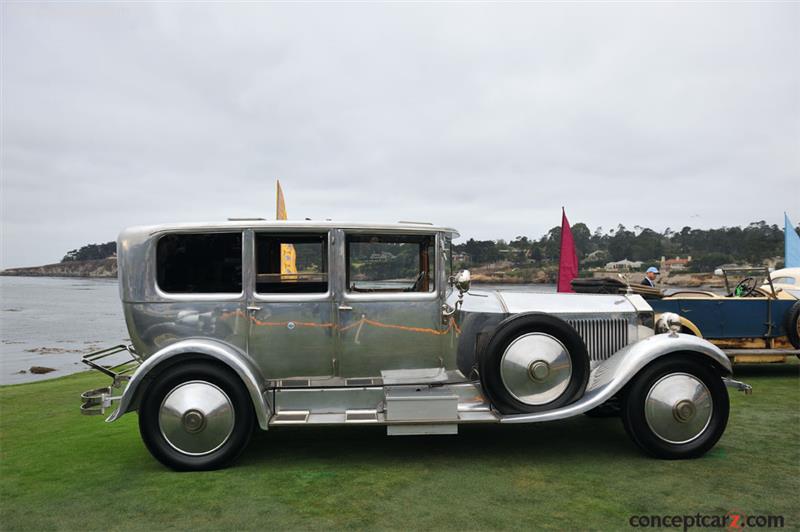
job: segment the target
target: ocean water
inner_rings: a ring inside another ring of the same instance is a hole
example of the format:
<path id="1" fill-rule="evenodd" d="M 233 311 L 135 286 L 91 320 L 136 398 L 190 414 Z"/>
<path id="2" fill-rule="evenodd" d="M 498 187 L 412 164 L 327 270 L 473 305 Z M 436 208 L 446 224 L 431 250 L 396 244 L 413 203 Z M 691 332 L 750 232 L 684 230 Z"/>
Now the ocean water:
<path id="1" fill-rule="evenodd" d="M 82 355 L 101 348 L 128 342 L 128 337 L 118 293 L 117 280 L 70 278 L 22 277 L 0 277 L 0 385 L 35 381 L 62 376 L 87 369 L 80 361 Z M 32 366 L 54 368 L 52 372 L 40 375 L 29 373 Z"/>
<path id="2" fill-rule="evenodd" d="M 95 350 L 129 341 L 118 293 L 118 282 L 112 279 L 27 277 L 0 277 L 0 385 L 35 381 L 62 376 L 87 369 L 80 361 L 81 356 Z M 536 292 L 555 292 L 555 285 L 474 285 L 476 289 L 522 290 Z M 32 374 L 29 369 L 33 366 L 47 367 L 56 370 L 45 374 Z"/>

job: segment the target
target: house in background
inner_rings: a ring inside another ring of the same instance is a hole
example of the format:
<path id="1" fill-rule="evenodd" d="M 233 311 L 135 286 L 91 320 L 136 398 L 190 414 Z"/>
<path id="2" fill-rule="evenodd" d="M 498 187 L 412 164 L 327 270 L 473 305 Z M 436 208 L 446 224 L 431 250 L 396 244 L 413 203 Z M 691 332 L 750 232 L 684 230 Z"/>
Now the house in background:
<path id="1" fill-rule="evenodd" d="M 687 256 L 687 258 L 683 258 L 677 257 L 673 259 L 667 259 L 662 255 L 660 263 L 660 268 L 661 272 L 678 271 L 683 271 L 687 269 L 690 262 L 691 262 L 692 258 L 691 256 Z"/>
<path id="2" fill-rule="evenodd" d="M 631 261 L 624 259 L 619 261 L 606 263 L 605 270 L 610 271 L 626 271 L 637 270 L 641 268 L 643 263 L 640 261 Z"/>
<path id="3" fill-rule="evenodd" d="M 462 264 L 467 265 L 471 263 L 471 258 L 470 254 L 463 252 L 457 252 L 452 254 L 452 258 L 454 262 Z"/>

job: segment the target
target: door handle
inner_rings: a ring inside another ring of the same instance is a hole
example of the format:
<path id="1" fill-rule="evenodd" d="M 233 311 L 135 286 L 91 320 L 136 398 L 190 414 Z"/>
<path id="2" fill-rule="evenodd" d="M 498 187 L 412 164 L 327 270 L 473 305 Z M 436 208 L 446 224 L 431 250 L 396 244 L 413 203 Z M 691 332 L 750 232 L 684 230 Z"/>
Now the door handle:
<path id="1" fill-rule="evenodd" d="M 258 311 L 262 309 L 262 307 L 258 306 L 247 306 L 247 310 L 250 311 Z"/>
<path id="2" fill-rule="evenodd" d="M 338 305 L 338 310 L 345 311 L 352 311 L 353 309 L 353 307 L 346 305 L 340 305 L 339 307 Z"/>

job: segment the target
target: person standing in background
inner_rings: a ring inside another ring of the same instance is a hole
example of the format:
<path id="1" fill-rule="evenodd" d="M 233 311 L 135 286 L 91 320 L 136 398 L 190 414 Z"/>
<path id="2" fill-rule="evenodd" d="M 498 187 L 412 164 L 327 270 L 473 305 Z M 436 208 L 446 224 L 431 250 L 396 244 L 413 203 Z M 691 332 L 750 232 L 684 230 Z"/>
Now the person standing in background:
<path id="1" fill-rule="evenodd" d="M 655 267 L 651 266 L 647 270 L 644 278 L 641 283 L 642 284 L 650 287 L 655 288 L 655 282 L 656 278 L 660 271 Z"/>

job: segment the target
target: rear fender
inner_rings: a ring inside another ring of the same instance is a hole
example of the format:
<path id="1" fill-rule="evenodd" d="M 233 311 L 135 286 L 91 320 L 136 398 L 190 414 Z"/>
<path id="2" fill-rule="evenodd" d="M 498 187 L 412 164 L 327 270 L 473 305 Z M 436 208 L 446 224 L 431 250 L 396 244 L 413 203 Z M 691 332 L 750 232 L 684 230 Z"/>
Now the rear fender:
<path id="1" fill-rule="evenodd" d="M 172 364 L 187 360 L 212 360 L 225 365 L 238 375 L 250 396 L 260 427 L 266 431 L 270 414 L 270 408 L 262 392 L 265 388 L 266 381 L 256 366 L 244 352 L 232 346 L 213 339 L 201 338 L 180 341 L 163 348 L 146 359 L 132 376 L 120 399 L 119 406 L 105 421 L 113 422 L 128 412 L 136 409 L 141 395 L 146 387 L 144 383 Z"/>
<path id="2" fill-rule="evenodd" d="M 730 360 L 719 348 L 707 341 L 691 335 L 671 333 L 651 336 L 626 347 L 598 365 L 592 370 L 586 392 L 579 400 L 564 407 L 548 411 L 530 414 L 509 415 L 499 419 L 503 423 L 526 423 L 555 420 L 574 416 L 588 411 L 604 403 L 616 394 L 644 368 L 657 359 L 678 353 L 693 355 L 715 367 L 722 377 L 732 375 L 732 368 Z"/>

